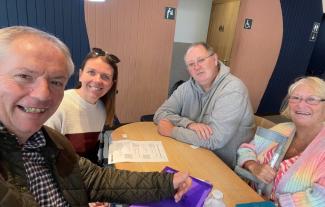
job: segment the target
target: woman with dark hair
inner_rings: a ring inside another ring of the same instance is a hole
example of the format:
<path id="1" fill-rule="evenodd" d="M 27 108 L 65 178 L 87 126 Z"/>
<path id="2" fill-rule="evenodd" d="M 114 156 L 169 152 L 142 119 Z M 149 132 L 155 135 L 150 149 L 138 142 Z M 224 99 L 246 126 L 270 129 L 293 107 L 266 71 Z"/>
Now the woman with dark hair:
<path id="1" fill-rule="evenodd" d="M 113 124 L 115 113 L 115 99 L 117 87 L 118 71 L 117 63 L 120 62 L 119 58 L 112 54 L 110 54 L 99 48 L 93 48 L 91 52 L 86 56 L 81 66 L 79 74 L 79 83 L 76 89 L 70 89 L 65 91 L 63 100 L 58 109 L 53 116 L 44 124 L 59 131 L 67 137 L 71 142 L 78 154 L 91 160 L 92 162 L 97 163 L 98 139 L 100 133 L 105 125 L 112 126 Z"/>

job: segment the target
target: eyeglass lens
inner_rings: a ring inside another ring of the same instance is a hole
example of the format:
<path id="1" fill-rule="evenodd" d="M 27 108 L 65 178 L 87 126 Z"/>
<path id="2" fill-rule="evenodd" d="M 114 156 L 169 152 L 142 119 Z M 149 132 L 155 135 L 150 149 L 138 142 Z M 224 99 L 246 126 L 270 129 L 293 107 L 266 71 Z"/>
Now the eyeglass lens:
<path id="1" fill-rule="evenodd" d="M 215 54 L 213 53 L 212 53 L 207 56 L 202 58 L 198 58 L 188 63 L 187 64 L 188 67 L 191 68 L 195 67 L 196 65 L 200 65 L 207 59 L 213 55 Z"/>
<path id="2" fill-rule="evenodd" d="M 289 98 L 289 102 L 294 103 L 300 103 L 302 101 L 306 102 L 308 104 L 312 105 L 316 105 L 320 103 L 321 102 L 325 101 L 325 99 L 322 99 L 318 97 L 314 97 L 312 96 L 305 98 L 300 97 L 296 96 L 290 96 Z"/>

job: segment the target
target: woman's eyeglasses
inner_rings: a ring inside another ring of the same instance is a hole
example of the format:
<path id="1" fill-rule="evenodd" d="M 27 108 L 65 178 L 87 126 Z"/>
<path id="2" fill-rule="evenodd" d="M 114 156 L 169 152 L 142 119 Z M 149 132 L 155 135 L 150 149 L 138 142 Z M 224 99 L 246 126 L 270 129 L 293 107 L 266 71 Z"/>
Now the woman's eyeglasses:
<path id="1" fill-rule="evenodd" d="M 289 103 L 301 103 L 299 102 L 303 101 L 310 105 L 318 105 L 320 103 L 325 101 L 325 99 L 323 99 L 319 97 L 311 96 L 304 98 L 298 96 L 294 96 L 292 95 L 290 96 L 289 97 Z"/>
<path id="2" fill-rule="evenodd" d="M 120 62 L 120 59 L 116 56 L 112 54 L 110 54 L 100 48 L 92 48 L 92 53 L 93 53 L 97 56 L 103 56 L 107 58 L 109 62 L 116 64 Z"/>

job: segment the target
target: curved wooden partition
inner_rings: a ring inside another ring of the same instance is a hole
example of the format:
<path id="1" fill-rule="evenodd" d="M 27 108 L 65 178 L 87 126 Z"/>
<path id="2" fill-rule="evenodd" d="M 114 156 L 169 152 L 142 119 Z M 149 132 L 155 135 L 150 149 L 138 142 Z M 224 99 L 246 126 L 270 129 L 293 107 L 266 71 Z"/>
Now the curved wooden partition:
<path id="1" fill-rule="evenodd" d="M 242 80 L 248 88 L 254 110 L 256 111 L 273 72 L 280 52 L 282 40 L 283 31 L 282 14 L 280 1 L 276 0 L 242 0 L 239 11 L 235 37 L 230 61 L 231 72 Z M 252 19 L 252 25 L 251 29 L 245 29 L 244 26 L 245 19 Z"/>
<path id="2" fill-rule="evenodd" d="M 178 0 L 110 0 L 102 3 L 85 2 L 85 15 L 88 34 L 91 47 L 100 47 L 107 51 L 116 55 L 120 58 L 119 69 L 117 104 L 117 115 L 121 122 L 131 122 L 138 121 L 141 115 L 154 113 L 167 97 L 169 82 L 169 78 L 172 56 L 173 43 L 175 27 L 175 20 L 168 20 L 164 18 L 165 7 L 172 7 L 177 8 Z"/>

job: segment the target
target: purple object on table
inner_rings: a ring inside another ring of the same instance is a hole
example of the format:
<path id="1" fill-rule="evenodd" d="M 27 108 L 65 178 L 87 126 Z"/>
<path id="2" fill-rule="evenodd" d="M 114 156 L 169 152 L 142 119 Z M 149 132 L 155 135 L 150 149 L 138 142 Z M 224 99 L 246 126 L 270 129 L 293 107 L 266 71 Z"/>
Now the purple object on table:
<path id="1" fill-rule="evenodd" d="M 165 206 L 172 207 L 202 207 L 206 198 L 209 194 L 212 189 L 213 185 L 205 181 L 192 177 L 192 185 L 188 192 L 183 196 L 181 200 L 177 203 L 172 198 L 153 203 L 139 204 L 132 205 L 129 207 L 167 207 Z M 169 173 L 173 173 L 177 172 L 177 171 L 169 167 L 165 167 L 163 171 Z"/>

